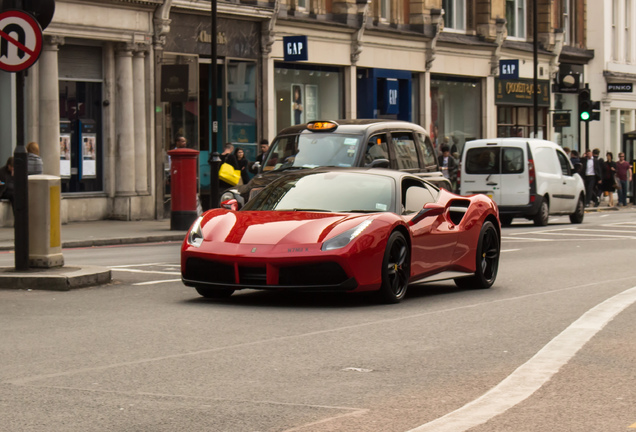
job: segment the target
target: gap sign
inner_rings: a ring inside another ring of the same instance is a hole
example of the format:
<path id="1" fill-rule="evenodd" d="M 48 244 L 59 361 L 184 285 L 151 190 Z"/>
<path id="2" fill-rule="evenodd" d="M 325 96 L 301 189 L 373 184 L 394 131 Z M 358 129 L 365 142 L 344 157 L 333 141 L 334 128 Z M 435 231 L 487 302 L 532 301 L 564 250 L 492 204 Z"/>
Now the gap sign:
<path id="1" fill-rule="evenodd" d="M 307 36 L 290 36 L 288 37 L 283 37 L 284 61 L 308 61 L 308 49 Z"/>
<path id="2" fill-rule="evenodd" d="M 519 79 L 519 59 L 514 60 L 500 60 L 499 65 L 499 79 Z"/>

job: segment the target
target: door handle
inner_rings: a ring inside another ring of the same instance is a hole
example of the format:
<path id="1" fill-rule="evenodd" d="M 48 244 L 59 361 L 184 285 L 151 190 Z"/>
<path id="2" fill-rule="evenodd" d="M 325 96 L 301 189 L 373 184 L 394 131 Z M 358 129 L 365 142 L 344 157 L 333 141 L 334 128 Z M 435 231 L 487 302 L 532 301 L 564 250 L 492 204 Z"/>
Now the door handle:
<path id="1" fill-rule="evenodd" d="M 486 183 L 488 186 L 495 186 L 499 184 L 497 183 L 490 182 Z"/>

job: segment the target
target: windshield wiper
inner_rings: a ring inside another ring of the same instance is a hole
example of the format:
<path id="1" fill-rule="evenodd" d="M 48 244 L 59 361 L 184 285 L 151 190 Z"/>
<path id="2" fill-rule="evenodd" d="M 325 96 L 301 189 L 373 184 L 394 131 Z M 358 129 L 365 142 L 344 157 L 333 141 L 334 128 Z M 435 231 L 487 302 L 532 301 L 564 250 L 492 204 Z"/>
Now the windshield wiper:
<path id="1" fill-rule="evenodd" d="M 301 166 L 288 166 L 286 167 L 284 166 L 277 169 L 268 172 L 280 172 L 288 170 L 293 170 L 308 169 L 307 167 Z"/>
<path id="2" fill-rule="evenodd" d="M 303 208 L 293 208 L 295 209 L 287 210 L 288 211 L 293 211 L 312 212 L 331 212 L 330 210 L 322 209 Z"/>
<path id="3" fill-rule="evenodd" d="M 342 213 L 376 213 L 381 211 L 375 210 L 368 210 L 356 209 L 354 210 L 350 210 L 342 211 Z"/>

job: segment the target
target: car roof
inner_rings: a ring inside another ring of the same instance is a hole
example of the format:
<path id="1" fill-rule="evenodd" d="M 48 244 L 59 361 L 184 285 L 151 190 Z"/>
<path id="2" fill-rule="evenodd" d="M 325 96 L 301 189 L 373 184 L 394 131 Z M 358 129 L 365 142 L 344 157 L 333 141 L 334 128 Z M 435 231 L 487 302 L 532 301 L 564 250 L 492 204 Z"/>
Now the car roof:
<path id="1" fill-rule="evenodd" d="M 527 143 L 532 146 L 533 145 L 543 145 L 560 147 L 559 145 L 551 141 L 540 139 L 533 138 L 511 137 L 499 137 L 495 138 L 489 138 L 467 141 L 465 144 L 464 148 L 470 147 L 492 145 L 522 145 Z"/>
<path id="2" fill-rule="evenodd" d="M 422 133 L 427 134 L 426 130 L 419 125 L 406 121 L 386 119 L 334 119 L 332 120 L 317 120 L 315 121 L 333 122 L 338 125 L 336 132 L 343 133 L 359 133 L 363 131 L 378 129 L 412 129 Z M 308 123 L 299 125 L 291 126 L 281 130 L 277 135 L 286 135 L 302 133 L 330 133 L 328 132 L 314 132 L 307 129 Z"/>

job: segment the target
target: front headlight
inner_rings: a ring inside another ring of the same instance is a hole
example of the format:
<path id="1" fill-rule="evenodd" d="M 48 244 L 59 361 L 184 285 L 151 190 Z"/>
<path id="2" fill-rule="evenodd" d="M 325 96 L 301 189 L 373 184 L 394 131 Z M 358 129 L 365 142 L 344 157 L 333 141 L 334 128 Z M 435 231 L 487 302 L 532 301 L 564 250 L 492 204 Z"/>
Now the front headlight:
<path id="1" fill-rule="evenodd" d="M 187 243 L 192 246 L 196 247 L 200 247 L 203 241 L 203 237 L 201 227 L 201 222 L 203 218 L 202 216 L 197 218 L 187 236 Z"/>
<path id="2" fill-rule="evenodd" d="M 353 228 L 348 230 L 341 234 L 331 239 L 324 242 L 321 248 L 322 251 L 326 251 L 338 249 L 342 248 L 346 246 L 354 239 L 358 236 L 371 224 L 371 220 L 365 220 L 365 221 Z"/>

